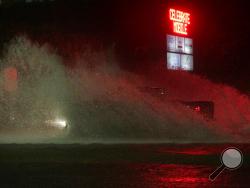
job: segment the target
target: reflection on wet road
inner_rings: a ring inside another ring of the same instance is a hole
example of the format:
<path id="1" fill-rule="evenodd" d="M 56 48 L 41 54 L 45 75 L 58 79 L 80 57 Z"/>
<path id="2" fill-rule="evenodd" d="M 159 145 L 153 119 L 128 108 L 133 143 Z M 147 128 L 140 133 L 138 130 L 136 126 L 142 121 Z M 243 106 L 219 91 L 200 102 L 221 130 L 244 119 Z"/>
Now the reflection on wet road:
<path id="1" fill-rule="evenodd" d="M 0 162 L 1 168 L 0 172 L 1 180 L 0 187 L 101 187 L 117 187 L 150 188 L 173 187 L 181 187 L 185 188 L 192 187 L 249 187 L 248 181 L 250 177 L 249 171 L 250 167 L 248 159 L 249 153 L 249 145 L 238 145 L 244 154 L 244 163 L 242 167 L 235 171 L 225 170 L 213 183 L 208 179 L 209 175 L 220 163 L 220 154 L 228 145 L 157 145 L 152 145 L 0 145 Z"/>

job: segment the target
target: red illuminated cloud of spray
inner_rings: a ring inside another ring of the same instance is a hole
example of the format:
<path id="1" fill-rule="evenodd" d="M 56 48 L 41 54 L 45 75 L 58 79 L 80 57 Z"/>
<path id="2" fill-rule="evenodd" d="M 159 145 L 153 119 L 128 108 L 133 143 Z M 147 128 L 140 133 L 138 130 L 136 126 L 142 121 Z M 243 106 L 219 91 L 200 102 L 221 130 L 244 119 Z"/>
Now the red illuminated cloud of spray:
<path id="1" fill-rule="evenodd" d="M 84 104 L 83 107 L 84 113 L 77 117 L 81 123 L 75 131 L 80 134 L 82 132 L 82 137 L 90 136 L 101 138 L 103 136 L 107 138 L 136 138 L 142 135 L 145 140 L 150 137 L 156 140 L 159 138 L 164 138 L 168 141 L 217 141 L 224 136 L 231 138 L 231 141 L 241 141 L 249 138 L 250 102 L 248 97 L 240 93 L 235 89 L 228 86 L 215 84 L 208 80 L 195 75 L 183 72 L 169 72 L 165 69 L 156 69 L 147 76 L 129 72 L 119 68 L 119 63 L 113 51 L 105 48 L 94 49 L 89 46 L 86 48 L 78 49 L 75 54 L 71 59 L 75 64 L 74 68 L 68 69 L 68 77 L 72 84 L 71 92 L 76 103 Z M 215 102 L 215 121 L 208 122 L 194 112 L 175 102 L 173 102 L 179 100 L 187 101 L 204 100 L 209 100 Z M 156 86 L 165 88 L 167 93 L 166 97 L 160 98 L 138 89 L 145 86 Z M 69 54 L 71 49 L 67 48 Z M 212 136 L 214 132 L 216 136 Z"/>
<path id="2" fill-rule="evenodd" d="M 198 129 L 202 126 L 210 131 L 213 130 L 219 134 L 231 137 L 233 141 L 246 141 L 250 132 L 250 102 L 249 98 L 233 88 L 226 85 L 217 84 L 199 76 L 185 72 L 170 72 L 160 69 L 153 71 L 147 76 L 139 75 L 117 68 L 118 62 L 114 59 L 107 59 L 105 49 L 98 51 L 93 51 L 81 57 L 81 65 L 90 61 L 94 64 L 90 72 L 85 68 L 76 68 L 82 77 L 82 85 L 86 84 L 89 86 L 84 90 L 91 93 L 90 98 L 108 99 L 108 101 L 122 101 L 126 103 L 138 104 L 138 106 L 142 106 L 152 114 L 157 114 L 158 118 L 168 122 L 173 122 L 179 124 L 178 126 L 190 126 L 191 137 L 199 133 Z M 183 106 L 174 102 L 179 100 L 186 101 L 213 101 L 215 105 L 215 116 L 214 120 L 207 122 L 201 117 L 191 111 L 187 111 Z M 139 87 L 161 87 L 166 89 L 167 95 L 164 99 L 156 97 L 148 93 L 139 91 Z M 166 127 L 171 126 L 166 123 Z M 98 87 L 93 87 L 98 84 Z"/>
<path id="3" fill-rule="evenodd" d="M 218 127 L 221 131 L 235 136 L 240 140 L 241 136 L 246 138 L 250 133 L 250 101 L 249 96 L 242 94 L 241 92 L 234 88 L 224 84 L 217 84 L 210 81 L 209 80 L 196 75 L 183 72 L 172 72 L 162 71 L 157 74 L 156 79 L 159 84 L 168 87 L 170 98 L 183 100 L 188 101 L 213 101 L 215 105 L 215 113 L 214 126 Z"/>

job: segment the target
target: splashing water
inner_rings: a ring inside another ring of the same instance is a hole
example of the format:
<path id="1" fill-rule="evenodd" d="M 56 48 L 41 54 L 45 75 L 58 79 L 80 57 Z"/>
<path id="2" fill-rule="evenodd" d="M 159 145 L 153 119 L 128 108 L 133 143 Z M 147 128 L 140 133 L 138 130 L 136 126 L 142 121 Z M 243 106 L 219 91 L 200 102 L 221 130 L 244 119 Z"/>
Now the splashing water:
<path id="1" fill-rule="evenodd" d="M 235 103 L 243 102 L 249 104 L 249 99 L 239 94 L 229 87 L 219 86 L 197 76 L 184 73 L 177 75 L 169 74 L 160 78 L 170 94 L 165 98 L 160 98 L 142 91 L 138 88 L 152 83 L 145 78 L 119 69 L 117 60 L 111 51 L 96 51 L 82 50 L 76 60 L 77 64 L 73 70 L 66 70 L 62 63 L 63 59 L 59 56 L 47 45 L 39 45 L 33 43 L 25 37 L 17 37 L 10 42 L 5 55 L 1 60 L 1 68 L 2 72 L 6 67 L 13 67 L 18 71 L 17 86 L 14 92 L 5 90 L 3 74 L 1 74 L 0 94 L 1 130 L 1 141 L 25 142 L 101 142 L 203 142 L 236 141 L 243 140 L 241 130 L 235 129 L 234 125 L 239 126 L 248 124 L 249 110 L 238 104 L 238 112 L 230 110 L 231 116 L 234 120 L 233 124 L 228 125 L 227 113 L 217 107 L 216 118 L 213 122 L 208 122 L 195 113 L 187 109 L 179 103 L 173 102 L 176 97 L 187 100 L 194 100 L 194 96 L 188 87 L 196 91 L 196 99 L 205 99 L 204 94 L 210 91 L 209 100 L 213 100 L 216 105 L 224 105 L 229 109 L 226 99 L 221 96 L 221 92 Z M 52 129 L 45 123 L 54 124 L 59 121 L 58 127 Z M 63 129 L 67 121 L 68 129 Z M 184 84 L 186 80 L 191 84 Z"/>
<path id="2" fill-rule="evenodd" d="M 45 138 L 57 135 L 57 131 L 53 131 L 53 127 L 47 125 L 46 121 L 54 119 L 64 115 L 66 106 L 63 103 L 66 99 L 68 91 L 66 85 L 67 81 L 60 57 L 51 52 L 48 46 L 39 46 L 38 44 L 34 44 L 25 37 L 18 37 L 9 42 L 5 55 L 1 60 L 1 68 L 2 72 L 10 67 L 17 71 L 17 88 L 13 91 L 9 91 L 5 89 L 9 82 L 4 78 L 4 74 L 1 74 L 0 97 L 1 107 L 0 105 L 1 119 L 1 139 L 7 139 L 17 138 L 21 141 L 31 140 L 38 140 L 43 137 Z M 51 131 L 47 132 L 51 127 Z"/>

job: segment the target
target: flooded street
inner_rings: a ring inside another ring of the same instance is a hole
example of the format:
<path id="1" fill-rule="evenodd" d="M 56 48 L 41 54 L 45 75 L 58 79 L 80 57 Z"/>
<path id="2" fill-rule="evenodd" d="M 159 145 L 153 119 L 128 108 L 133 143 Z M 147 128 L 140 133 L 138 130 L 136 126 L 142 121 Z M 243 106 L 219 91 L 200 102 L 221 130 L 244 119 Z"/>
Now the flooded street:
<path id="1" fill-rule="evenodd" d="M 240 169 L 233 171 L 226 170 L 212 183 L 208 177 L 220 164 L 220 152 L 230 145 L 200 145 L 202 144 L 192 145 L 161 145 L 157 144 L 149 145 L 127 145 L 123 144 L 121 145 L 1 145 L 0 159 L 1 171 L 1 187 L 99 187 L 141 187 L 149 188 L 168 187 L 248 187 L 249 171 L 250 166 L 248 158 L 250 151 L 250 145 L 237 145 L 244 154 L 244 163 Z"/>

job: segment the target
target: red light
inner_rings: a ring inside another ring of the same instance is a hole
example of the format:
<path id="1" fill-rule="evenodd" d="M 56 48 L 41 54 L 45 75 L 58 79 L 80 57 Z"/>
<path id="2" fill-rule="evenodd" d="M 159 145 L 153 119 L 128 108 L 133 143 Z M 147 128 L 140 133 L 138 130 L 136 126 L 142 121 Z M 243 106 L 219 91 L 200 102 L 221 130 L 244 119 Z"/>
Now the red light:
<path id="1" fill-rule="evenodd" d="M 189 13 L 177 10 L 171 8 L 170 10 L 169 8 L 169 18 L 172 22 L 173 20 L 173 32 L 176 33 L 186 35 L 188 35 L 188 25 L 190 25 L 190 15 Z"/>
<path id="2" fill-rule="evenodd" d="M 17 88 L 17 84 L 18 76 L 16 68 L 12 67 L 7 67 L 9 68 L 5 68 L 3 72 L 4 76 L 4 86 L 5 90 L 11 92 L 11 91 L 15 91 Z"/>
<path id="3" fill-rule="evenodd" d="M 200 106 L 197 106 L 193 109 L 197 112 L 200 112 L 201 110 Z"/>

